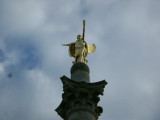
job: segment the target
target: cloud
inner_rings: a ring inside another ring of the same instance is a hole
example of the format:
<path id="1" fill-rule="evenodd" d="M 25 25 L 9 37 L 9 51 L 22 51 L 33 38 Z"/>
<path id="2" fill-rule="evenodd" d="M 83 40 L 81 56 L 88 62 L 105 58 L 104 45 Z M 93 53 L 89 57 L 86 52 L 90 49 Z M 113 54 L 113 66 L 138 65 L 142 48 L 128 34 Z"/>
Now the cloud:
<path id="1" fill-rule="evenodd" d="M 86 19 L 86 39 L 87 43 L 91 44 L 95 43 L 97 48 L 95 54 L 91 54 L 87 56 L 91 73 L 90 72 L 91 81 L 96 82 L 105 79 L 110 83 L 106 86 L 103 97 L 101 97 L 100 105 L 104 108 L 104 112 L 99 119 L 104 120 L 109 119 L 114 120 L 118 119 L 129 120 L 159 120 L 159 111 L 160 107 L 159 98 L 159 83 L 160 64 L 159 66 L 160 57 L 159 53 L 160 49 L 159 35 L 160 29 L 160 17 L 158 13 L 160 2 L 155 0 L 126 1 L 110 0 L 107 1 L 103 0 L 98 1 L 94 0 L 80 0 L 76 1 L 72 0 L 66 1 L 35 0 L 19 1 L 20 0 L 9 1 L 1 0 L 0 3 L 0 99 L 0 119 L 5 120 L 17 120 L 21 119 L 26 120 L 32 119 L 33 120 L 42 120 L 61 119 L 54 110 L 60 104 L 62 91 L 62 84 L 59 78 L 63 75 L 70 77 L 70 67 L 71 69 L 73 58 L 68 57 L 68 48 L 61 46 L 61 44 L 75 41 L 77 34 L 82 34 L 82 20 Z"/>

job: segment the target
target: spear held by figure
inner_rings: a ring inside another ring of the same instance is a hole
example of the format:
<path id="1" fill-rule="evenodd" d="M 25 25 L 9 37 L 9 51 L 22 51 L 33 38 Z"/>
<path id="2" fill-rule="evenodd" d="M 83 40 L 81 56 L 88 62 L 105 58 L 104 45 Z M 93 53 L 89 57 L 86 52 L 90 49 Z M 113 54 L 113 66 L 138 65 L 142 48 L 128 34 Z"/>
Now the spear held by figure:
<path id="1" fill-rule="evenodd" d="M 82 38 L 84 42 L 85 40 L 85 20 L 83 20 L 83 31 Z"/>

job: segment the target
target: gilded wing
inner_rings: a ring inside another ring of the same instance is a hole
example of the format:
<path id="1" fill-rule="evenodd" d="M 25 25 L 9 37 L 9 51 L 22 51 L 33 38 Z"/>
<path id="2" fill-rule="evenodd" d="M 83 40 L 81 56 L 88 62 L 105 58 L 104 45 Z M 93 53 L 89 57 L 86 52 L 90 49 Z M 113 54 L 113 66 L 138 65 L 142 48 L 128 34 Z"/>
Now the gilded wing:
<path id="1" fill-rule="evenodd" d="M 87 44 L 88 51 L 89 55 L 90 53 L 94 53 L 95 52 L 96 46 L 94 43 L 93 46 Z"/>

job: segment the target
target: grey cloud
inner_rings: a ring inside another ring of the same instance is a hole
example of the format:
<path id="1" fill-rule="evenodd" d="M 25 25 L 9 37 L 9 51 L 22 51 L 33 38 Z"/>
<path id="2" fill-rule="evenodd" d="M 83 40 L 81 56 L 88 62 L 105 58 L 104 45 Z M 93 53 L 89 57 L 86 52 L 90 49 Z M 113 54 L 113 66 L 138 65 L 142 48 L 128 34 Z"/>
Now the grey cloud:
<path id="1" fill-rule="evenodd" d="M 128 120 L 159 120 L 159 110 L 160 106 L 159 99 L 159 78 L 160 67 L 159 65 L 160 57 L 159 53 L 160 49 L 159 35 L 160 17 L 158 13 L 160 1 L 152 0 L 141 1 L 136 0 L 124 1 L 113 0 L 107 1 L 103 0 L 97 1 L 71 1 L 52 1 L 48 0 L 44 1 L 40 1 L 34 0 L 30 1 L 16 1 L 0 1 L 0 29 L 3 30 L 0 34 L 1 49 L 7 57 L 7 60 L 0 63 L 0 114 L 0 119 L 5 120 L 19 119 L 28 120 L 61 119 L 54 110 L 60 103 L 62 91 L 62 85 L 59 77 L 65 74 L 69 77 L 70 73 L 71 62 L 74 58 L 69 58 L 68 53 L 68 48 L 60 46 L 63 43 L 69 43 L 75 40 L 77 34 L 81 34 L 82 30 L 82 20 L 86 18 L 86 41 L 90 44 L 95 43 L 97 47 L 95 54 L 88 55 L 87 60 L 88 58 L 91 75 L 91 81 L 94 82 L 105 79 L 109 82 L 105 89 L 104 95 L 101 99 L 100 105 L 104 107 L 104 112 L 99 119 L 104 120 L 108 119 L 113 120 L 119 119 Z M 31 57 L 35 58 L 35 54 L 38 55 L 37 59 L 30 59 L 37 65 L 27 64 L 29 59 L 19 59 L 25 54 L 29 56 L 29 52 L 23 52 L 28 45 L 32 46 L 30 50 L 37 51 Z M 28 65 L 35 66 L 30 69 L 21 66 L 30 66 Z M 9 73 L 13 74 L 11 78 L 7 77 Z"/>

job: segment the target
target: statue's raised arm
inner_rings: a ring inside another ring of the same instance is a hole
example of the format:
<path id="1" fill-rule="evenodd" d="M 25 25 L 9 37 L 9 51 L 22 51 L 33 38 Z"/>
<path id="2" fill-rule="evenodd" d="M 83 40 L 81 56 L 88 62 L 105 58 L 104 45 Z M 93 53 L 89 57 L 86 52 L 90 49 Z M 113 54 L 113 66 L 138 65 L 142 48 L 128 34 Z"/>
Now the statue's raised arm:
<path id="1" fill-rule="evenodd" d="M 83 31 L 82 36 L 80 35 L 77 36 L 77 40 L 75 42 L 68 44 L 62 44 L 62 46 L 69 46 L 69 53 L 70 57 L 74 57 L 75 59 L 76 60 L 72 62 L 73 64 L 77 62 L 82 62 L 86 64 L 87 64 L 88 60 L 87 62 L 86 57 L 88 53 L 92 53 L 95 52 L 96 47 L 94 43 L 93 46 L 87 44 L 85 40 L 85 20 L 83 20 Z"/>

